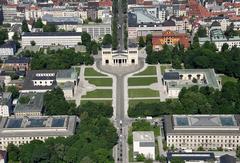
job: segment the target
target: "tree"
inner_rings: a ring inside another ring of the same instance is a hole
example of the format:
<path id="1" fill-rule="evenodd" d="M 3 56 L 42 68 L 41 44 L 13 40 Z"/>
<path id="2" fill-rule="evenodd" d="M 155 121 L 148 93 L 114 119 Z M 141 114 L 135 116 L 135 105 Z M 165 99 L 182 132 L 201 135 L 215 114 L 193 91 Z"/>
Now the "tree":
<path id="1" fill-rule="evenodd" d="M 151 43 L 149 41 L 146 45 L 146 53 L 149 55 L 153 54 L 152 53 L 152 48 L 153 48 Z"/>
<path id="2" fill-rule="evenodd" d="M 19 155 L 20 151 L 19 151 L 18 147 L 13 144 L 9 144 L 7 148 L 8 154 L 9 162 L 18 162 L 19 160 Z"/>
<path id="3" fill-rule="evenodd" d="M 35 46 L 36 44 L 36 42 L 34 41 L 32 41 L 30 42 L 31 46 Z"/>
<path id="4" fill-rule="evenodd" d="M 185 163 L 185 161 L 178 157 L 174 157 L 171 159 L 171 163 Z"/>
<path id="5" fill-rule="evenodd" d="M 224 43 L 221 50 L 222 52 L 226 52 L 228 50 L 229 46 L 227 43 Z"/>
<path id="6" fill-rule="evenodd" d="M 199 146 L 197 150 L 198 151 L 204 151 L 204 148 L 201 146 Z"/>
<path id="7" fill-rule="evenodd" d="M 28 24 L 25 18 L 22 23 L 22 32 L 29 32 Z"/>
<path id="8" fill-rule="evenodd" d="M 225 32 L 226 33 L 224 33 L 227 38 L 233 37 L 238 35 L 236 31 L 234 31 L 234 25 L 232 22 L 227 28 Z"/>
<path id="9" fill-rule="evenodd" d="M 103 45 L 111 45 L 112 43 L 112 36 L 110 34 L 106 34 L 103 39 L 102 44 Z"/>
<path id="10" fill-rule="evenodd" d="M 34 27 L 37 28 L 43 28 L 44 24 L 42 23 L 42 19 L 40 18 L 39 17 L 35 23 L 34 22 Z"/>
<path id="11" fill-rule="evenodd" d="M 99 46 L 97 42 L 96 41 L 92 41 L 91 44 L 92 55 L 93 53 L 94 55 L 98 54 Z"/>
<path id="12" fill-rule="evenodd" d="M 65 99 L 63 91 L 62 92 L 61 88 L 57 87 L 58 88 L 55 88 L 51 91 L 45 93 L 44 96 L 44 106 L 46 110 L 46 115 L 65 115 L 69 114 L 69 110 L 71 109 L 69 104 Z"/>
<path id="13" fill-rule="evenodd" d="M 19 90 L 14 86 L 9 86 L 7 89 L 7 91 L 12 93 L 12 98 L 14 99 L 18 97 L 19 95 Z"/>
<path id="14" fill-rule="evenodd" d="M 8 34 L 6 29 L 0 29 L 0 45 L 4 44 L 6 39 L 8 39 Z"/>
<path id="15" fill-rule="evenodd" d="M 144 47 L 145 46 L 145 42 L 143 37 L 141 35 L 139 38 L 139 47 Z"/>
<path id="16" fill-rule="evenodd" d="M 57 32 L 57 28 L 55 24 L 47 24 L 43 26 L 43 32 Z"/>
<path id="17" fill-rule="evenodd" d="M 145 156 L 142 154 L 137 154 L 136 157 L 136 161 L 140 161 L 138 162 L 143 161 L 145 160 Z"/>
<path id="18" fill-rule="evenodd" d="M 150 43 L 151 45 L 152 43 L 152 34 L 147 34 L 146 39 L 146 44 Z"/>
<path id="19" fill-rule="evenodd" d="M 18 33 L 16 32 L 14 32 L 14 35 L 12 37 L 13 40 L 18 41 L 20 40 L 20 37 Z"/>
<path id="20" fill-rule="evenodd" d="M 205 27 L 201 26 L 198 28 L 198 29 L 197 33 L 198 37 L 207 37 L 207 32 Z"/>

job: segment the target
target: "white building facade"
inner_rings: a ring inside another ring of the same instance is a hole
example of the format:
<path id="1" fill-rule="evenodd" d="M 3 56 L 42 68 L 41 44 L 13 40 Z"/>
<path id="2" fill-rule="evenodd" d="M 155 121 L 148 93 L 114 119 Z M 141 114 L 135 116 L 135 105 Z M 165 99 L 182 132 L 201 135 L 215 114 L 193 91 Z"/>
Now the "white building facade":
<path id="1" fill-rule="evenodd" d="M 155 160 L 155 141 L 154 132 L 152 131 L 137 131 L 133 132 L 133 152 L 135 157 L 138 154 L 142 154 L 147 158 Z"/>
<path id="2" fill-rule="evenodd" d="M 235 150 L 240 144 L 240 133 L 238 123 L 239 119 L 239 115 L 176 115 L 170 116 L 164 116 L 164 120 L 166 135 L 166 141 L 169 148 L 173 147 L 177 149 L 189 149 L 196 150 L 200 147 L 203 147 L 205 149 L 213 149 L 217 150 L 217 149 L 221 148 L 225 150 Z"/>
<path id="3" fill-rule="evenodd" d="M 31 45 L 31 44 L 34 40 L 35 44 L 35 45 L 44 46 L 58 45 L 62 45 L 68 47 L 73 47 L 79 43 L 80 41 L 81 43 L 81 33 L 79 32 L 36 32 L 32 33 L 28 32 L 22 34 L 22 45 L 23 47 Z"/>

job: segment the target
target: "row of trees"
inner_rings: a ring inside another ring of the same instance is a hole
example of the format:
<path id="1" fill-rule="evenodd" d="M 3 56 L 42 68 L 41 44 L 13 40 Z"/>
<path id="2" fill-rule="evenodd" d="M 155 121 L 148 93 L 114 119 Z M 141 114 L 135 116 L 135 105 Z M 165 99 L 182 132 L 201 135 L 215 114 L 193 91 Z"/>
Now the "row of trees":
<path id="1" fill-rule="evenodd" d="M 112 9 L 113 14 L 112 21 L 112 47 L 115 51 L 117 49 L 118 43 L 118 39 L 117 35 L 119 34 L 117 34 L 118 28 L 118 22 L 117 24 L 118 20 L 118 0 L 113 0 Z"/>
<path id="2" fill-rule="evenodd" d="M 55 50 L 49 50 L 45 53 L 44 51 L 39 51 L 35 53 L 33 52 L 27 51 L 21 54 L 23 56 L 32 58 L 31 63 L 31 69 L 35 70 L 48 69 L 67 69 L 74 65 L 84 64 L 86 65 L 90 65 L 94 63 L 94 61 L 93 57 L 86 53 L 77 53 L 73 50 L 75 49 L 65 49 L 61 50 L 53 51 Z"/>
<path id="3" fill-rule="evenodd" d="M 57 30 L 57 26 L 53 24 L 48 24 L 44 25 L 42 22 L 42 20 L 40 17 L 35 23 L 34 21 L 33 27 L 36 28 L 43 28 L 43 32 L 56 32 Z M 25 32 L 30 32 L 28 25 L 27 20 L 24 19 L 22 23 L 22 31 Z"/>
<path id="4" fill-rule="evenodd" d="M 129 108 L 128 113 L 129 117 L 137 117 L 156 116 L 172 114 L 240 114 L 240 82 L 235 83 L 233 82 L 226 82 L 223 86 L 221 91 L 208 87 L 202 87 L 194 86 L 188 89 L 184 88 L 181 91 L 179 95 L 179 99 L 175 100 L 169 100 L 165 102 L 154 103 L 148 104 L 144 103 L 140 103 L 133 107 Z"/>
<path id="5" fill-rule="evenodd" d="M 52 91 L 45 94 L 44 99 L 44 105 L 46 109 L 46 115 L 57 115 L 70 114 L 80 116 L 81 121 L 76 130 L 76 134 L 67 138 L 59 137 L 55 139 L 51 137 L 44 142 L 38 140 L 34 140 L 27 144 L 21 145 L 18 147 L 12 144 L 7 147 L 9 162 L 21 162 L 28 163 L 37 162 L 41 163 L 52 162 L 65 163 L 86 162 L 113 163 L 114 161 L 112 155 L 112 148 L 117 142 L 118 137 L 115 129 L 113 125 L 109 120 L 113 113 L 113 108 L 110 106 L 102 104 L 88 103 L 76 108 L 74 104 L 69 104 L 64 98 L 62 90 L 59 88 L 57 88 Z"/>

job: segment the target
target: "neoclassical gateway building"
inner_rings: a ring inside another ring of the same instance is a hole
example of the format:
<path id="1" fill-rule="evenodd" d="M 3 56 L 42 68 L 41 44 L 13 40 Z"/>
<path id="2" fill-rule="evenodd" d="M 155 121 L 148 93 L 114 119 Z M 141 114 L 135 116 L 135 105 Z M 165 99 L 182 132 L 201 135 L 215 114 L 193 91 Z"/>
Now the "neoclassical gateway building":
<path id="1" fill-rule="evenodd" d="M 130 44 L 127 50 L 120 51 L 116 50 L 112 50 L 112 47 L 110 45 L 102 47 L 102 65 L 120 66 L 123 66 L 134 65 L 138 64 L 138 46 L 135 44 Z"/>

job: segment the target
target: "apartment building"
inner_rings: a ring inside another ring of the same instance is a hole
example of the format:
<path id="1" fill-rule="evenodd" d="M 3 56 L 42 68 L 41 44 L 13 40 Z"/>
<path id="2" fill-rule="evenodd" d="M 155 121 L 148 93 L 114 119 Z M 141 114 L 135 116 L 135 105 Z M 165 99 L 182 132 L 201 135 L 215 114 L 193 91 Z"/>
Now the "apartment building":
<path id="1" fill-rule="evenodd" d="M 31 116 L 17 117 L 11 116 L 13 117 L 5 117 L 0 119 L 0 149 L 2 150 L 6 150 L 7 146 L 11 143 L 18 146 L 22 144 L 28 143 L 32 141 L 33 140 L 39 140 L 44 141 L 50 137 L 54 138 L 59 137 L 67 137 L 73 135 L 74 135 L 77 121 L 77 117 L 75 116 Z"/>
<path id="2" fill-rule="evenodd" d="M 179 149 L 191 149 L 196 150 L 200 147 L 203 147 L 205 149 L 214 149 L 221 148 L 225 150 L 235 150 L 240 144 L 240 132 L 239 128 L 240 116 L 238 115 L 165 115 L 164 118 L 164 126 L 166 135 L 167 147 L 173 147 Z"/>

